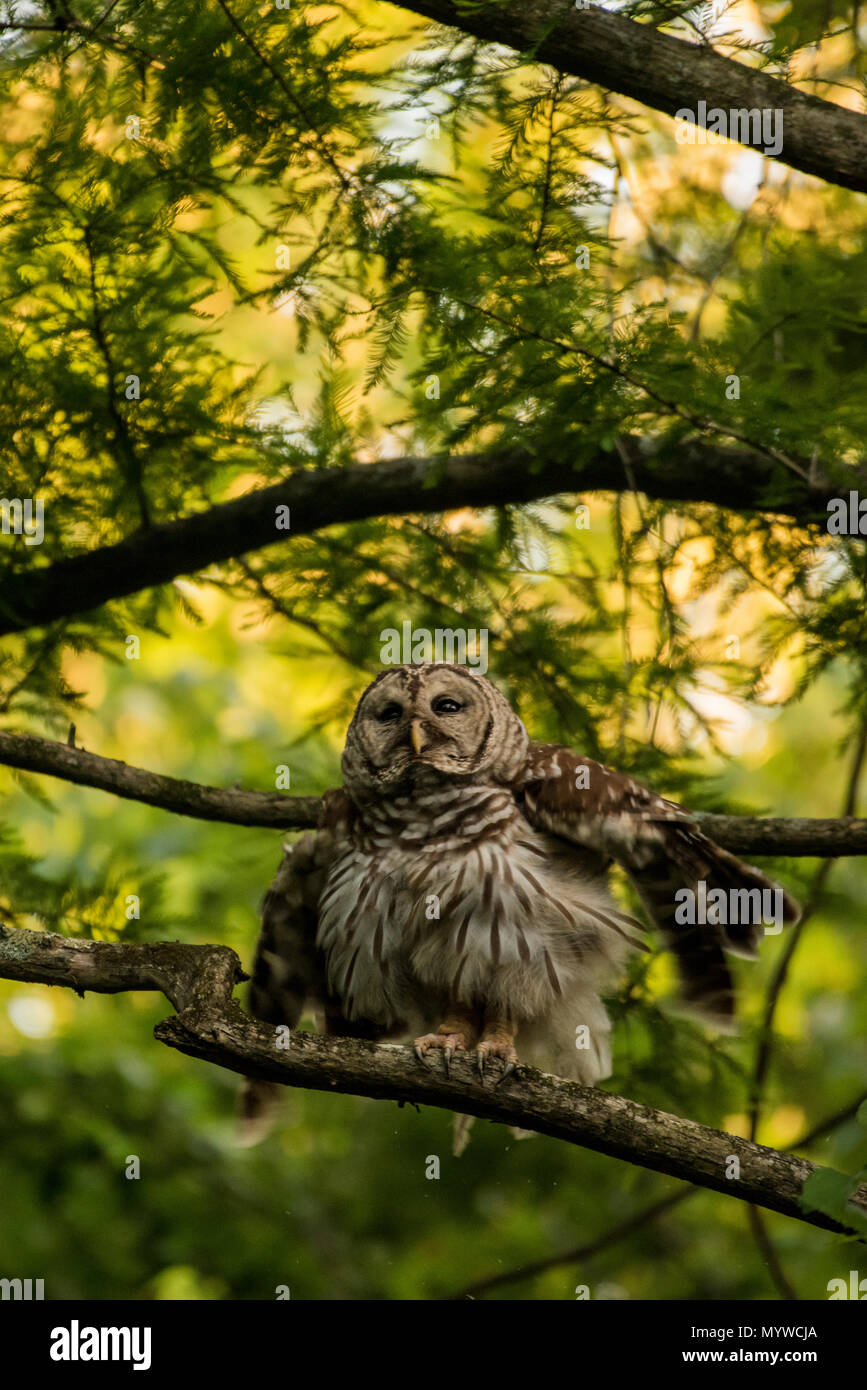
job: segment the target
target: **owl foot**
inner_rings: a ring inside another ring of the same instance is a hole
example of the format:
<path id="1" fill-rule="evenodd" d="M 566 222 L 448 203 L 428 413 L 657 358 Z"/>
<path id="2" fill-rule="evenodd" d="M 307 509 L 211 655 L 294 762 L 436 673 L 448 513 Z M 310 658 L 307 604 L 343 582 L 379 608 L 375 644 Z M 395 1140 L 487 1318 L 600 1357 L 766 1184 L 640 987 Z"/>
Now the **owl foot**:
<path id="1" fill-rule="evenodd" d="M 436 1032 L 417 1038 L 414 1043 L 414 1050 L 419 1061 L 425 1063 L 427 1052 L 432 1048 L 439 1048 L 443 1050 L 444 1063 L 446 1075 L 450 1076 L 450 1063 L 455 1051 L 469 1051 L 475 1039 L 476 1031 L 464 1026 L 459 1026 L 450 1022 L 445 1024 Z"/>
<path id="2" fill-rule="evenodd" d="M 501 1032 L 484 1034 L 476 1049 L 477 1066 L 480 1078 L 484 1083 L 485 1077 L 485 1062 L 491 1058 L 499 1058 L 502 1064 L 502 1073 L 495 1084 L 499 1085 L 514 1071 L 518 1063 L 518 1058 L 512 1036 Z"/>

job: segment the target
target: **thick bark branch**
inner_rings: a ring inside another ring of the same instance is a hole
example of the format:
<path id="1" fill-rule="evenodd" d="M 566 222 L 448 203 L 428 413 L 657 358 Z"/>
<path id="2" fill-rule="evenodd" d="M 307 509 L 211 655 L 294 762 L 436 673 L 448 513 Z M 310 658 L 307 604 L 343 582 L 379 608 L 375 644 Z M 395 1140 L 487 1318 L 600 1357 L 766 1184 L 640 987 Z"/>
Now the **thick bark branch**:
<path id="1" fill-rule="evenodd" d="M 0 595 L 0 636 L 92 610 L 100 605 L 286 539 L 287 532 L 276 529 L 277 508 L 290 507 L 292 535 L 308 534 L 335 524 L 375 517 L 525 502 L 565 492 L 625 491 L 634 486 L 652 498 L 674 501 L 704 501 L 742 512 L 771 512 L 790 516 L 801 522 L 827 522 L 827 498 L 839 492 L 814 468 L 812 482 L 800 478 L 759 452 L 703 440 L 687 440 L 658 449 L 656 442 L 625 436 L 621 452 L 604 452 L 577 468 L 571 453 L 541 462 L 521 450 L 487 455 L 459 455 L 443 460 L 410 457 L 344 468 L 300 471 L 281 482 L 186 517 L 139 532 L 114 545 L 7 577 Z M 853 471 L 846 485 L 867 489 L 867 476 Z"/>
<path id="2" fill-rule="evenodd" d="M 705 813 L 693 813 L 698 827 L 717 843 L 730 851 L 741 854 L 823 858 L 867 854 L 867 820 L 853 817 L 827 818 L 786 818 L 735 816 Z"/>
<path id="3" fill-rule="evenodd" d="M 247 1075 L 287 1085 L 433 1106 L 532 1130 L 718 1191 L 829 1230 L 841 1227 L 825 1214 L 803 1212 L 798 1200 L 805 1181 L 817 1166 L 810 1162 L 592 1088 L 523 1067 L 500 1085 L 479 1082 L 470 1056 L 454 1055 L 448 1078 L 439 1064 L 419 1064 L 410 1046 L 361 1042 L 295 1033 L 288 1051 L 275 1048 L 275 1031 L 238 1011 L 220 1018 L 171 1017 L 156 1026 L 155 1037 L 185 1053 Z M 740 1159 L 740 1178 L 725 1177 L 731 1155 Z M 867 1215 L 867 1185 L 860 1188 L 854 1205 Z"/>
<path id="4" fill-rule="evenodd" d="M 317 826 L 322 799 L 315 796 L 296 797 L 275 793 L 216 788 L 157 774 L 63 744 L 32 736 L 0 731 L 0 764 L 53 776 L 175 813 L 205 820 L 275 829 L 308 829 Z M 814 857 L 867 854 L 867 820 L 850 817 L 822 819 L 802 818 L 788 819 L 696 813 L 695 820 L 710 837 L 725 848 L 743 854 Z"/>
<path id="5" fill-rule="evenodd" d="M 231 997 L 235 982 L 243 977 L 235 953 L 226 947 L 164 943 L 132 946 L 72 940 L 52 934 L 0 927 L 0 978 L 108 993 L 137 989 L 162 990 L 180 1013 L 157 1024 L 155 1038 L 183 1052 L 236 1072 L 290 1086 L 429 1105 L 529 1129 L 744 1200 L 830 1231 L 847 1230 L 825 1214 L 803 1211 L 798 1202 L 805 1181 L 817 1165 L 602 1091 L 595 1090 L 523 1067 L 500 1085 L 479 1082 L 470 1056 L 454 1056 L 448 1078 L 438 1064 L 420 1064 L 409 1045 L 381 1045 L 295 1033 L 287 1050 L 276 1047 L 276 1030 L 245 1015 Z M 867 1187 L 860 1187 L 851 1204 L 867 1216 Z M 728 1179 L 732 1155 L 740 1159 L 740 1176 Z"/>
<path id="6" fill-rule="evenodd" d="M 671 116 L 685 108 L 697 114 L 702 100 L 709 111 L 715 108 L 782 110 L 783 147 L 776 157 L 789 166 L 850 189 L 867 192 L 867 119 L 865 115 L 805 93 L 778 78 L 715 52 L 711 46 L 688 42 L 594 5 L 576 10 L 573 0 L 516 0 L 469 8 L 458 0 L 399 0 L 400 7 L 473 35 L 521 51 L 531 50 L 533 59 L 592 82 Z"/>
<path id="7" fill-rule="evenodd" d="M 87 991 L 110 994 L 134 990 L 161 991 L 178 1011 L 215 1013 L 229 1006 L 235 984 L 247 979 L 235 952 L 226 946 L 199 946 L 180 943 L 122 944 L 75 940 L 55 934 L 0 926 L 0 978 L 67 987 L 82 995 Z"/>
<path id="8" fill-rule="evenodd" d="M 784 113 L 782 149 L 771 157 L 823 180 L 862 192 L 867 190 L 867 116 L 804 92 L 779 78 L 716 52 L 712 46 L 674 37 L 593 4 L 582 10 L 571 0 L 502 0 L 486 5 L 457 0 L 396 0 L 401 8 L 491 42 L 531 54 L 534 59 L 628 97 L 670 116 L 685 108 L 697 113 L 702 100 L 708 112 L 714 108 L 780 110 Z M 64 27 L 70 32 L 151 60 L 158 56 L 107 32 L 69 21 Z M 0 25 L 18 31 L 57 29 L 56 25 L 25 23 Z"/>

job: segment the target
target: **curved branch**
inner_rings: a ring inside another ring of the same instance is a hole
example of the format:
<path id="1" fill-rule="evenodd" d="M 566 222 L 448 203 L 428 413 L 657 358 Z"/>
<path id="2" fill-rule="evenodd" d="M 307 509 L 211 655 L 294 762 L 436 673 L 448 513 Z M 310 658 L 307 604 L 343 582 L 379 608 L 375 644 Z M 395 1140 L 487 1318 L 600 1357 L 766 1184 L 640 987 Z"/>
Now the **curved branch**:
<path id="1" fill-rule="evenodd" d="M 296 1033 L 288 1051 L 276 1050 L 274 1028 L 258 1023 L 237 1009 L 223 1017 L 196 1018 L 188 1012 L 159 1023 L 154 1032 L 159 1040 L 185 1053 L 252 1077 L 292 1086 L 430 1105 L 534 1131 L 720 1192 L 825 1229 L 840 1231 L 842 1226 L 824 1213 L 803 1211 L 798 1201 L 805 1183 L 818 1165 L 631 1101 L 523 1066 L 499 1086 L 480 1083 L 470 1056 L 453 1056 L 448 1077 L 438 1068 L 420 1064 L 409 1045 L 379 1044 Z M 850 1201 L 867 1217 L 867 1188 L 864 1184 Z M 732 1156 L 739 1159 L 740 1177 L 726 1178 Z"/>
<path id="2" fill-rule="evenodd" d="M 83 997 L 85 991 L 110 994 L 137 990 L 162 992 L 177 1011 L 212 1012 L 229 1006 L 235 985 L 249 978 L 242 970 L 236 952 L 225 946 L 203 946 L 180 943 L 123 944 L 71 939 L 56 934 L 0 925 L 0 978 L 71 988 Z"/>
<path id="3" fill-rule="evenodd" d="M 867 118 L 861 113 L 803 92 L 777 77 L 716 52 L 711 45 L 695 43 L 660 32 L 653 24 L 640 23 L 591 3 L 576 9 L 575 0 L 522 0 L 518 3 L 467 4 L 465 0 L 397 0 L 401 8 L 488 41 L 526 52 L 534 60 L 595 83 L 671 116 L 689 107 L 698 117 L 701 107 L 783 111 L 783 146 L 770 155 L 791 167 L 852 190 L 867 191 Z M 112 33 L 69 19 L 60 22 L 5 22 L 0 31 L 70 33 L 163 66 L 163 58 Z M 279 75 L 221 0 L 231 22 L 288 94 Z M 345 175 L 336 169 L 345 187 Z"/>
<path id="4" fill-rule="evenodd" d="M 317 824 L 321 801 L 319 797 L 290 797 L 282 794 L 212 787 L 159 774 L 67 745 L 29 735 L 21 735 L 0 731 L 0 763 L 25 771 L 47 774 L 75 784 L 94 788 L 178 814 L 199 819 L 266 828 L 311 828 Z"/>
<path id="5" fill-rule="evenodd" d="M 323 798 L 213 787 L 158 774 L 70 746 L 34 736 L 0 731 L 0 765 L 52 776 L 197 819 L 275 829 L 309 829 L 317 826 Z M 809 857 L 867 854 L 867 819 L 844 817 L 836 819 L 795 818 L 788 819 L 694 813 L 693 820 L 720 845 L 734 852 L 759 855 Z"/>
<path id="6" fill-rule="evenodd" d="M 818 467 L 802 479 L 759 452 L 698 438 L 668 444 L 626 435 L 611 452 L 600 448 L 594 457 L 577 466 L 570 446 L 561 457 L 538 458 L 521 449 L 440 459 L 408 457 L 342 468 L 299 470 L 283 481 L 129 537 L 114 545 L 6 576 L 0 596 L 0 636 L 89 611 L 113 599 L 127 596 L 286 539 L 287 531 L 277 529 L 278 509 L 290 508 L 291 534 L 308 534 L 336 524 L 376 517 L 528 502 L 565 492 L 638 490 L 660 500 L 713 503 L 733 511 L 780 513 L 803 523 L 826 522 L 830 483 Z M 847 486 L 867 488 L 867 469 L 846 471 Z"/>
<path id="7" fill-rule="evenodd" d="M 469 1055 L 453 1057 L 449 1074 L 419 1062 L 410 1046 L 331 1038 L 296 1032 L 287 1050 L 278 1049 L 276 1030 L 244 1014 L 231 997 L 235 982 L 242 976 L 236 954 L 228 948 L 167 943 L 128 945 L 71 940 L 54 934 L 0 927 L 0 977 L 107 993 L 136 989 L 161 989 L 180 1012 L 156 1025 L 154 1037 L 175 1049 L 237 1073 L 290 1086 L 429 1105 L 535 1131 L 753 1203 L 823 1229 L 852 1233 L 825 1213 L 802 1210 L 799 1201 L 804 1184 L 817 1167 L 811 1162 L 622 1098 L 523 1067 L 498 1085 L 481 1083 Z M 854 1211 L 867 1215 L 867 1186 L 861 1186 L 849 1201 Z M 739 1159 L 739 1177 L 727 1178 L 733 1155 Z"/>
<path id="8" fill-rule="evenodd" d="M 517 1282 L 530 1279 L 560 1265 L 578 1263 L 591 1258 L 632 1235 L 693 1195 L 699 1188 L 690 1186 L 676 1191 L 642 1209 L 623 1222 L 583 1245 L 515 1267 L 481 1279 L 448 1296 L 449 1301 L 475 1299 L 480 1294 Z"/>
<path id="9" fill-rule="evenodd" d="M 789 166 L 841 186 L 867 192 L 867 116 L 800 91 L 779 78 L 717 53 L 710 45 L 688 42 L 590 3 L 587 8 L 576 8 L 574 0 L 561 0 L 558 6 L 546 0 L 468 6 L 460 0 L 398 0 L 400 7 L 486 40 L 528 53 L 529 57 L 628 97 L 670 116 L 688 108 L 698 116 L 702 101 L 707 112 L 715 108 L 783 111 L 783 145 L 779 153 L 767 152 Z"/>

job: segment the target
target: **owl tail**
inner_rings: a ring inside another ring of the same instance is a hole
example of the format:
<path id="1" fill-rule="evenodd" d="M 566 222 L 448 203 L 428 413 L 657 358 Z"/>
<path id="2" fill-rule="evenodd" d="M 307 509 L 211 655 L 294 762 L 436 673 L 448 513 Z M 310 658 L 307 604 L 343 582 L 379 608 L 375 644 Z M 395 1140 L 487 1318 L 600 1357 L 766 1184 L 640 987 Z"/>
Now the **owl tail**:
<path id="1" fill-rule="evenodd" d="M 476 1117 L 459 1113 L 453 1113 L 453 1144 L 452 1151 L 454 1157 L 460 1157 L 465 1150 L 470 1140 L 472 1128 Z"/>
<path id="2" fill-rule="evenodd" d="M 305 836 L 294 845 L 284 846 L 284 855 L 276 876 L 262 903 L 262 925 L 255 956 L 249 995 L 249 1012 L 254 1018 L 277 1029 L 283 1026 L 293 1030 L 298 1023 L 307 1000 L 322 997 L 321 963 L 315 950 L 316 914 L 310 905 L 305 876 L 312 858 L 313 836 Z M 278 1111 L 281 1087 L 274 1083 L 245 1077 L 240 1096 L 237 1142 L 242 1147 L 252 1146 L 268 1136 Z"/>
<path id="3" fill-rule="evenodd" d="M 237 1147 L 252 1147 L 265 1138 L 272 1129 L 276 1113 L 279 1107 L 281 1087 L 274 1083 L 245 1077 L 240 1094 L 238 1120 L 235 1142 Z"/>
<path id="4" fill-rule="evenodd" d="M 453 1157 L 460 1157 L 468 1146 L 476 1117 L 469 1115 L 453 1113 Z M 517 1140 L 522 1140 L 537 1137 L 537 1132 L 509 1125 L 510 1134 Z"/>

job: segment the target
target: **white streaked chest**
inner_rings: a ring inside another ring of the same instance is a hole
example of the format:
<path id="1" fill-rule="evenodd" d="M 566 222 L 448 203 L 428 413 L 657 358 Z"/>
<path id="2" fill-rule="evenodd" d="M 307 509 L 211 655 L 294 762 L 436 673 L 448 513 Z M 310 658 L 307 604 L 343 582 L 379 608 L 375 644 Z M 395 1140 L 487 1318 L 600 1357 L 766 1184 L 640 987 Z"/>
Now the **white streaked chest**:
<path id="1" fill-rule="evenodd" d="M 350 1017 L 397 1018 L 406 1012 L 408 994 L 439 986 L 447 972 L 481 981 L 487 972 L 518 964 L 544 972 L 556 990 L 565 952 L 551 947 L 552 937 L 575 944 L 587 930 L 599 934 L 592 913 L 611 904 L 603 890 L 576 870 L 557 842 L 528 826 L 507 790 L 467 787 L 390 807 L 377 818 L 368 816 L 367 828 L 332 865 L 319 902 L 318 944 L 325 953 L 330 985 Z"/>

